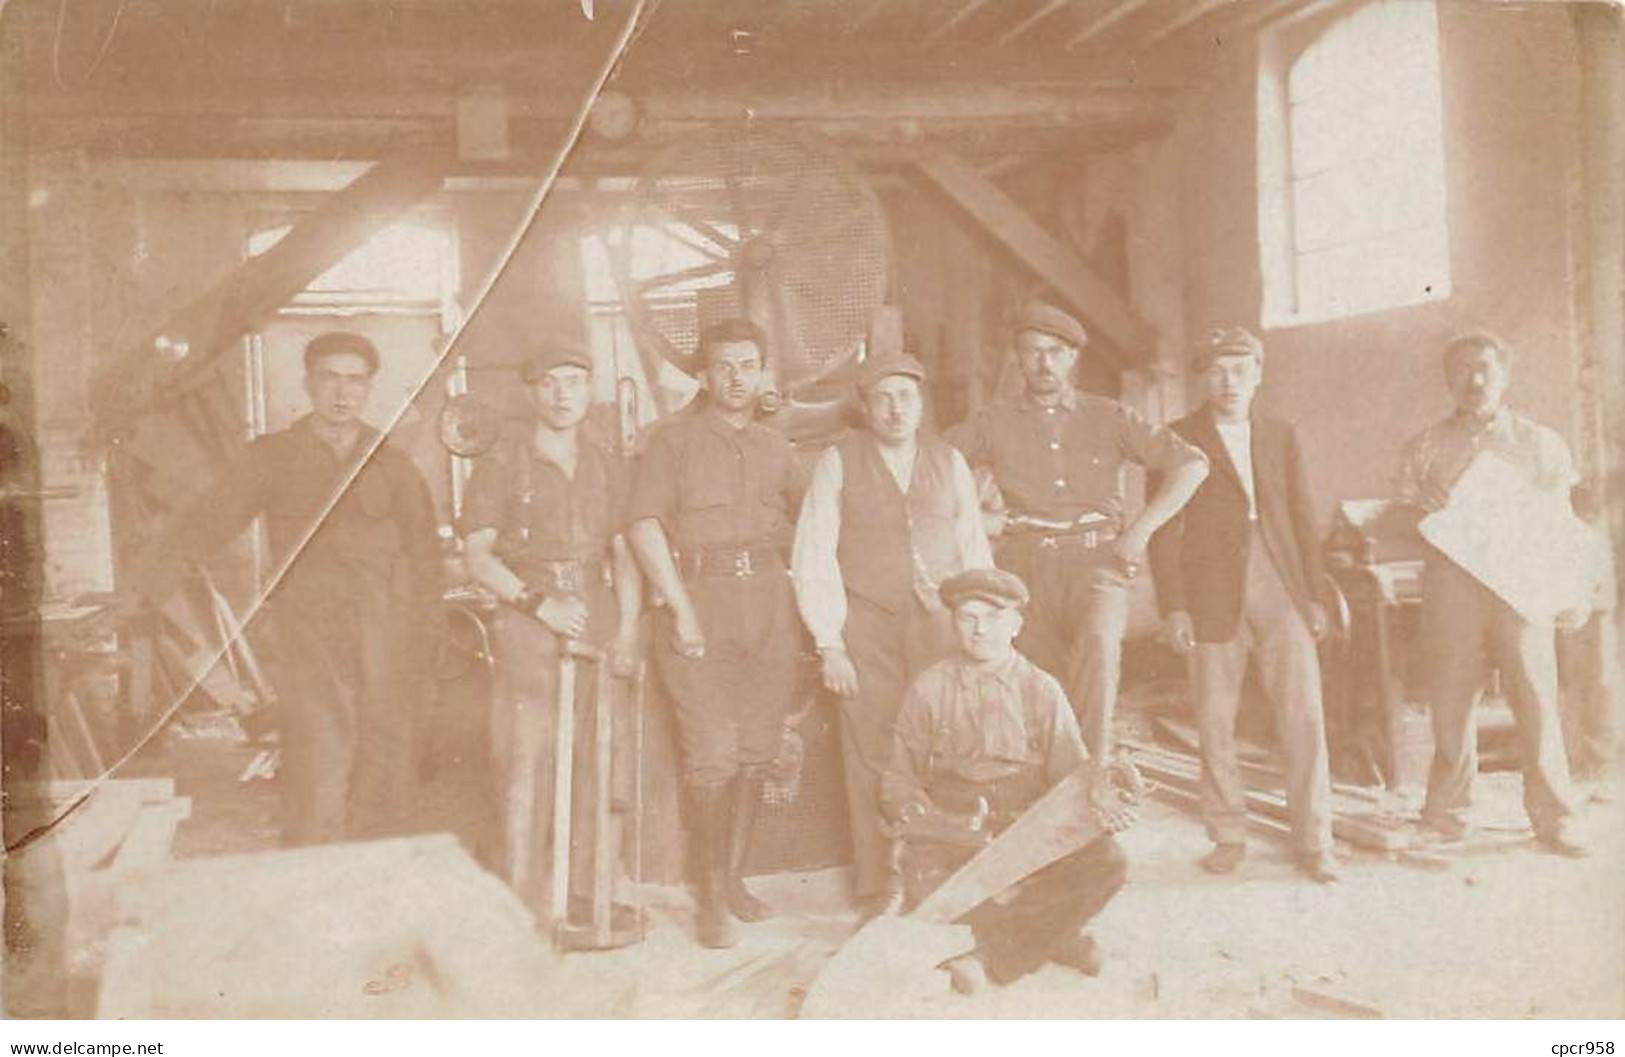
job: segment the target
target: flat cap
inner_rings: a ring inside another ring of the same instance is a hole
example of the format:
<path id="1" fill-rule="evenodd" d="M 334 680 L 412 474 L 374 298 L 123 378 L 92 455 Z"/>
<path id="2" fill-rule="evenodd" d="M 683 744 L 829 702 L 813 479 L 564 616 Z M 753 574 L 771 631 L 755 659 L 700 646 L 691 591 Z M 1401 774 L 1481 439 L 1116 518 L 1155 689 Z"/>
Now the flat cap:
<path id="1" fill-rule="evenodd" d="M 536 384 L 548 371 L 561 366 L 575 366 L 591 372 L 594 365 L 591 353 L 579 340 L 564 336 L 555 336 L 545 340 L 535 354 L 521 364 L 520 371 L 521 379 L 527 384 Z"/>
<path id="2" fill-rule="evenodd" d="M 1228 356 L 1251 356 L 1261 362 L 1265 356 L 1261 340 L 1245 327 L 1239 326 L 1211 327 L 1204 335 L 1197 352 L 1197 367 L 1204 368 L 1218 358 Z"/>
<path id="3" fill-rule="evenodd" d="M 869 358 L 859 365 L 856 380 L 857 387 L 861 392 L 868 389 L 883 379 L 895 375 L 904 375 L 922 383 L 926 376 L 924 368 L 912 354 L 901 353 Z"/>
<path id="4" fill-rule="evenodd" d="M 966 570 L 943 581 L 939 587 L 939 594 L 944 605 L 951 610 L 965 601 L 978 600 L 1002 607 L 1024 607 L 1029 599 L 1028 588 L 1018 576 L 1004 570 L 989 567 Z"/>
<path id="5" fill-rule="evenodd" d="M 1032 331 L 1050 335 L 1080 349 L 1088 344 L 1088 333 L 1082 324 L 1068 312 L 1052 304 L 1039 300 L 1031 300 L 1024 304 L 1012 320 L 1011 329 L 1012 336 L 1025 331 Z"/>

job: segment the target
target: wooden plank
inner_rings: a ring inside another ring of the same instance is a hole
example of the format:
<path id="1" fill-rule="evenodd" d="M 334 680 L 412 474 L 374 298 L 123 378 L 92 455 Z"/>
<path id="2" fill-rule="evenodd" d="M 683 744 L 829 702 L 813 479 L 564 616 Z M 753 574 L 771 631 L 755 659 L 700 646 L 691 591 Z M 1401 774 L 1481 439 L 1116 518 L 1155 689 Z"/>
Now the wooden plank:
<path id="1" fill-rule="evenodd" d="M 115 787 L 123 795 L 133 796 L 141 804 L 160 803 L 174 798 L 174 780 L 168 776 L 136 779 L 106 779 L 98 785 L 89 781 L 63 780 L 21 785 L 14 791 L 19 801 L 47 801 L 64 804 L 95 788 Z"/>
<path id="2" fill-rule="evenodd" d="M 1130 368 L 1149 364 L 1155 350 L 1155 330 L 1072 248 L 1051 235 L 1016 202 L 974 168 L 952 155 L 940 154 L 916 162 L 918 170 L 1014 256 L 1058 292 L 1069 308 L 1078 313 L 1088 325 L 1106 338 L 1121 367 Z"/>
<path id="3" fill-rule="evenodd" d="M 341 191 L 330 196 L 303 218 L 271 249 L 244 262 L 135 345 L 110 360 L 112 367 L 98 380 L 95 402 L 98 425 L 105 431 L 121 431 L 143 412 L 175 397 L 175 387 L 188 388 L 211 377 L 214 360 L 266 314 L 283 305 L 311 281 L 439 187 L 455 160 L 446 145 L 416 146 L 379 162 Z M 177 365 L 165 365 L 155 351 L 159 339 L 184 344 L 188 354 Z"/>
<path id="4" fill-rule="evenodd" d="M 1334 808 L 1332 814 L 1332 828 L 1334 836 L 1357 846 L 1387 852 L 1398 851 L 1412 847 L 1417 843 L 1416 835 L 1409 827 L 1396 823 L 1390 824 L 1375 814 L 1359 810 L 1351 812 Z M 1199 789 L 1199 772 L 1195 767 L 1162 754 L 1140 753 L 1135 756 L 1136 766 L 1156 781 L 1173 784 L 1193 793 Z M 1249 789 L 1246 793 L 1247 806 L 1250 811 L 1269 818 L 1285 821 L 1290 820 L 1290 810 L 1283 796 Z"/>
<path id="5" fill-rule="evenodd" d="M 38 802 L 30 808 L 14 804 L 11 810 L 18 812 L 25 831 L 41 830 L 40 836 L 18 850 L 18 857 L 38 858 L 54 854 L 59 857 L 62 870 L 67 873 L 88 871 L 114 851 L 123 840 L 143 807 L 139 792 L 128 789 L 115 782 L 105 782 L 69 813 L 59 818 L 62 806 Z"/>
<path id="6" fill-rule="evenodd" d="M 175 833 L 180 822 L 190 817 L 191 798 L 181 797 L 159 804 L 144 805 L 120 845 L 111 865 L 113 871 L 123 871 L 161 865 L 170 859 Z"/>
<path id="7" fill-rule="evenodd" d="M 1099 36 L 1125 18 L 1131 15 L 1147 4 L 1149 0 L 1122 0 L 1099 18 L 1092 20 L 1062 46 L 1068 51 Z"/>

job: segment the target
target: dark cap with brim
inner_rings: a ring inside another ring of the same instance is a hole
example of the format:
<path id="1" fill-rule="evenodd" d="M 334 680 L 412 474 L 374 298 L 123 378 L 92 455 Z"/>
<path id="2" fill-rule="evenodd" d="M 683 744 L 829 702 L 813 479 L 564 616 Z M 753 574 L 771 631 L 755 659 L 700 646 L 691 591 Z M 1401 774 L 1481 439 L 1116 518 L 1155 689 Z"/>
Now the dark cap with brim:
<path id="1" fill-rule="evenodd" d="M 978 600 L 1004 608 L 1026 606 L 1030 593 L 1021 578 L 1005 570 L 994 568 L 978 568 L 964 571 L 945 580 L 939 585 L 939 595 L 944 605 L 950 610 L 967 601 Z"/>
<path id="2" fill-rule="evenodd" d="M 575 366 L 590 372 L 594 365 L 590 351 L 577 340 L 569 338 L 554 338 L 548 340 L 536 354 L 522 364 L 520 368 L 521 379 L 527 384 L 534 384 L 553 369 L 564 366 Z"/>
<path id="3" fill-rule="evenodd" d="M 1011 323 L 1011 337 L 1026 331 L 1030 331 L 1050 335 L 1080 350 L 1088 344 L 1088 333 L 1082 324 L 1068 312 L 1050 303 L 1034 300 L 1024 304 Z"/>
<path id="4" fill-rule="evenodd" d="M 1218 358 L 1233 356 L 1245 357 L 1250 356 L 1262 363 L 1264 356 L 1264 350 L 1260 339 L 1244 326 L 1224 326 L 1211 328 L 1207 331 L 1198 347 L 1195 362 L 1197 370 L 1204 370 Z"/>
<path id="5" fill-rule="evenodd" d="M 856 376 L 855 383 L 860 392 L 865 391 L 885 378 L 897 375 L 913 378 L 918 382 L 923 382 L 927 376 L 924 368 L 914 356 L 907 353 L 902 353 L 866 359 L 859 367 Z"/>

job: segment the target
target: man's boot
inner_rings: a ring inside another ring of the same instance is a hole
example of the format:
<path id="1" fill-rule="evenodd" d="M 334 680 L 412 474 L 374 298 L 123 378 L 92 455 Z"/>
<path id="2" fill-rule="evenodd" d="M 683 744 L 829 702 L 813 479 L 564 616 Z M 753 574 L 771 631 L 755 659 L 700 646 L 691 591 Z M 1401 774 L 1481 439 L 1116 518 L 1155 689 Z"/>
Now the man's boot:
<path id="1" fill-rule="evenodd" d="M 737 928 L 727 906 L 726 893 L 727 861 L 731 807 L 730 783 L 720 783 L 694 787 L 696 864 L 698 903 L 696 930 L 698 942 L 707 948 L 726 948 L 737 944 Z"/>
<path id="2" fill-rule="evenodd" d="M 725 894 L 727 906 L 734 916 L 745 922 L 758 922 L 771 916 L 771 909 L 745 886 L 743 876 L 763 786 L 763 779 L 755 768 L 745 768 L 740 771 L 729 784 L 732 811 L 730 821 Z"/>

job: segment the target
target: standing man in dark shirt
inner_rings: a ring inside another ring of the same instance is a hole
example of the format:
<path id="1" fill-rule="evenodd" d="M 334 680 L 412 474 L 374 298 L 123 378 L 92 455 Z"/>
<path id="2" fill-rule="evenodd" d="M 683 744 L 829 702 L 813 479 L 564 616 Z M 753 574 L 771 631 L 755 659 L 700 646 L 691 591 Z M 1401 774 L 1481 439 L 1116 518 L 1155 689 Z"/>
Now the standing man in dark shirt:
<path id="1" fill-rule="evenodd" d="M 379 351 L 365 336 L 333 331 L 313 338 L 304 350 L 305 385 L 313 410 L 287 429 L 257 438 L 214 488 L 191 505 L 170 545 L 175 556 L 201 559 L 237 536 L 257 516 L 264 515 L 272 569 L 288 568 L 268 596 L 281 753 L 279 780 L 285 842 L 298 845 L 388 834 L 400 828 L 411 805 L 413 703 L 423 684 L 421 639 L 442 586 L 435 514 L 426 483 L 407 455 L 386 443 L 375 448 L 380 434 L 361 419 L 379 364 Z"/>
<path id="2" fill-rule="evenodd" d="M 1110 760 L 1110 731 L 1120 675 L 1121 642 L 1127 624 L 1128 584 L 1143 564 L 1150 536 L 1186 503 L 1209 472 L 1206 456 L 1165 427 L 1151 424 L 1133 410 L 1113 400 L 1077 391 L 1073 372 L 1089 335 L 1075 318 L 1053 305 L 1032 301 L 1018 314 L 1011 332 L 1011 350 L 1022 370 L 1025 391 L 1017 399 L 985 405 L 948 434 L 974 468 L 991 474 L 1005 508 L 992 510 L 988 522 L 999 566 L 1017 574 L 1033 592 L 1017 648 L 1058 679 L 1077 713 L 1091 758 Z M 1129 461 L 1161 474 L 1161 482 L 1137 517 L 1128 520 L 1123 501 L 1123 469 Z"/>
<path id="3" fill-rule="evenodd" d="M 743 884 L 742 873 L 766 767 L 777 758 L 794 688 L 800 639 L 786 557 L 804 479 L 788 439 L 752 419 L 764 381 L 762 334 L 749 320 L 728 320 L 706 327 L 699 336 L 707 401 L 665 421 L 651 434 L 639 466 L 629 506 L 629 540 L 647 576 L 668 603 L 652 646 L 656 665 L 675 704 L 685 782 L 691 795 L 700 873 L 699 940 L 709 947 L 729 946 L 737 940 L 734 919 L 760 921 L 769 911 Z"/>
<path id="4" fill-rule="evenodd" d="M 552 808 L 558 669 L 564 640 L 578 640 L 604 650 L 618 675 L 634 669 L 641 587 L 638 571 L 621 534 L 627 477 L 618 456 L 584 432 L 583 423 L 591 404 L 592 360 L 588 351 L 567 338 L 554 338 L 520 370 L 537 417 L 527 430 L 481 458 L 467 486 L 460 522 L 470 574 L 505 603 L 492 619 L 496 671 L 490 732 L 501 817 L 501 869 L 505 878 L 531 905 L 540 905 Z M 592 847 L 592 775 L 584 768 L 592 754 L 579 753 L 583 765 L 573 771 L 571 844 L 582 849 Z M 576 685 L 576 734 L 581 745 L 593 726 L 593 680 L 580 678 Z M 590 860 L 583 854 L 571 856 L 571 894 L 585 899 L 591 892 Z"/>

